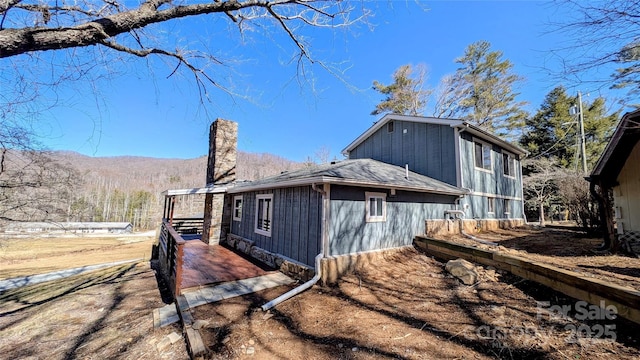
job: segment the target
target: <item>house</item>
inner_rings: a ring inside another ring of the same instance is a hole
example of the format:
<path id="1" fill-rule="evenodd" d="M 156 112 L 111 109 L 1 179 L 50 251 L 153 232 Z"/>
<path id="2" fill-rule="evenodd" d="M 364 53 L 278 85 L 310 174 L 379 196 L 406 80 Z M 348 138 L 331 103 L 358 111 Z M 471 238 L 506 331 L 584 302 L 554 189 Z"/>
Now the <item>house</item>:
<path id="1" fill-rule="evenodd" d="M 388 114 L 378 121 L 344 149 L 342 153 L 350 159 L 368 158 L 399 166 L 405 166 L 418 173 L 468 191 L 459 203 L 465 228 L 469 231 L 507 226 L 520 225 L 524 223 L 523 196 L 521 160 L 526 154 L 524 150 L 474 125 L 462 120 Z"/>
<path id="2" fill-rule="evenodd" d="M 313 268 L 316 256 L 321 253 L 333 271 L 327 269 L 324 273 L 343 273 L 361 254 L 411 245 L 415 236 L 424 233 L 425 220 L 443 219 L 446 213 L 456 209 L 456 202 L 468 192 L 457 187 L 397 166 L 370 159 L 352 159 L 283 173 L 277 176 L 246 183 L 239 183 L 227 189 L 231 206 L 232 217 L 226 243 L 269 264 L 280 267 L 282 260 L 292 267 Z"/>
<path id="3" fill-rule="evenodd" d="M 605 243 L 610 242 L 616 234 L 620 240 L 633 241 L 640 241 L 640 109 L 625 114 L 620 121 L 613 135 L 591 174 L 589 178 L 591 185 L 591 191 L 600 202 L 601 213 L 601 220 L 606 227 L 605 236 Z M 613 193 L 613 203 L 611 203 L 609 194 Z M 609 211 L 613 207 L 613 212 Z"/>
<path id="4" fill-rule="evenodd" d="M 346 160 L 284 173 L 258 181 L 240 182 L 235 180 L 237 126 L 235 122 L 218 119 L 211 126 L 206 188 L 166 193 L 165 216 L 171 225 L 173 195 L 202 192 L 206 194 L 202 240 L 212 245 L 223 243 L 288 273 L 304 278 L 321 266 L 324 280 L 330 282 L 359 264 L 375 262 L 377 257 L 390 250 L 410 246 L 417 234 L 482 229 L 516 225 L 524 222 L 520 160 L 526 154 L 523 150 L 465 121 L 389 114 L 383 117 L 344 149 Z"/>

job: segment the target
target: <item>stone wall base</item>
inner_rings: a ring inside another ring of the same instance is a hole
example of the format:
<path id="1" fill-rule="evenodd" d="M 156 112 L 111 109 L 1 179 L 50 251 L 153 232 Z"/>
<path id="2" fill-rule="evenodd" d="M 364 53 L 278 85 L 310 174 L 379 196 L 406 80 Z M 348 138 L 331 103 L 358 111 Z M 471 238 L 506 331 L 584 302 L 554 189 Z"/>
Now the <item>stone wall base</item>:
<path id="1" fill-rule="evenodd" d="M 388 249 L 378 250 L 342 255 L 326 257 L 321 260 L 321 281 L 326 285 L 332 285 L 336 283 L 340 277 L 347 274 L 361 269 L 368 266 L 375 266 L 381 260 L 390 255 L 410 249 L 414 249 L 413 245 Z"/>
<path id="2" fill-rule="evenodd" d="M 477 220 L 471 219 L 459 220 L 446 220 L 425 220 L 425 234 L 430 237 L 439 235 L 456 234 L 460 234 L 460 221 L 462 221 L 464 232 L 472 234 L 491 230 L 512 228 L 525 225 L 524 219 L 491 219 Z"/>
<path id="3" fill-rule="evenodd" d="M 275 268 L 287 275 L 301 281 L 308 281 L 316 274 L 314 269 L 306 265 L 278 254 L 273 253 L 256 246 L 254 241 L 232 234 L 228 234 L 224 243 L 228 246 L 248 255 L 257 260 L 267 265 Z"/>

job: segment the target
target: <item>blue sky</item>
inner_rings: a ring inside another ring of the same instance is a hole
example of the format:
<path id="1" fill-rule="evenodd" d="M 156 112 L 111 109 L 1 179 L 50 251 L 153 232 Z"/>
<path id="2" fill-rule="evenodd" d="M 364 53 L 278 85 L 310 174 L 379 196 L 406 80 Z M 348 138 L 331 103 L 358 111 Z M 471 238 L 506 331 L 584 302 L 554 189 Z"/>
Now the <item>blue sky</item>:
<path id="1" fill-rule="evenodd" d="M 296 76 L 296 66 L 289 61 L 294 49 L 283 33 L 250 32 L 243 40 L 226 20 L 218 16 L 180 20 L 149 29 L 158 38 L 193 47 L 212 49 L 226 64 L 210 68 L 209 72 L 239 95 L 233 96 L 210 88 L 210 102 L 200 103 L 197 86 L 187 71 L 166 79 L 175 64 L 165 59 L 142 60 L 130 58 L 111 64 L 116 73 L 101 69 L 110 76 L 85 84 L 78 82 L 57 93 L 58 105 L 40 115 L 38 120 L 42 143 L 53 149 L 75 151 L 92 156 L 130 155 L 173 158 L 191 158 L 207 154 L 208 126 L 217 116 L 239 122 L 239 150 L 251 152 L 268 152 L 301 162 L 323 147 L 330 149 L 332 156 L 341 158 L 340 151 L 377 119 L 369 114 L 382 97 L 370 88 L 374 79 L 389 84 L 393 71 L 401 65 L 424 63 L 429 69 L 429 84 L 434 88 L 442 76 L 456 71 L 454 59 L 462 55 L 467 45 L 480 40 L 488 41 L 515 65 L 514 71 L 525 78 L 519 99 L 529 102 L 528 111 L 535 111 L 547 93 L 561 82 L 546 71 L 545 67 L 552 67 L 549 50 L 564 46 L 567 41 L 560 33 L 550 31 L 549 22 L 560 21 L 563 15 L 552 3 L 537 1 L 429 1 L 419 4 L 409 1 L 382 1 L 369 4 L 375 12 L 368 22 L 373 26 L 358 25 L 348 29 L 309 29 L 303 33 L 311 44 L 314 56 L 330 64 L 339 64 L 345 71 L 340 79 L 317 66 L 310 66 L 312 72 L 306 80 Z M 596 90 L 564 83 L 571 93 L 580 90 L 593 97 L 601 94 Z"/>

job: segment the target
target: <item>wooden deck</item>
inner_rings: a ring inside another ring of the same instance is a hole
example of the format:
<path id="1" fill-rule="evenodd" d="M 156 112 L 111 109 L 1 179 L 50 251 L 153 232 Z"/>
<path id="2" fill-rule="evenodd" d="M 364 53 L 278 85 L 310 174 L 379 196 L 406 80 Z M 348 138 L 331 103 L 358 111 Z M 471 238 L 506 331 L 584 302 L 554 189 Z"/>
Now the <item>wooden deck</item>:
<path id="1" fill-rule="evenodd" d="M 209 245 L 197 239 L 185 241 L 183 252 L 183 260 L 180 289 L 184 290 L 195 287 L 262 276 L 276 271 L 276 270 L 259 264 L 221 245 Z"/>

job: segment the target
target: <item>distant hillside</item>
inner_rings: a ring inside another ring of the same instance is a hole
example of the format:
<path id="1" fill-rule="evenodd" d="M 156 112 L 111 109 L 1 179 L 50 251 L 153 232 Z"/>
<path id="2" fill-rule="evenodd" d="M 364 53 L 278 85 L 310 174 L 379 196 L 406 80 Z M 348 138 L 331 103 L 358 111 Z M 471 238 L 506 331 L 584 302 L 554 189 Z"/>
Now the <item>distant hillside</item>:
<path id="1" fill-rule="evenodd" d="M 68 206 L 67 216 L 66 221 L 131 221 L 136 228 L 154 228 L 161 218 L 163 200 L 161 194 L 164 190 L 199 187 L 205 186 L 207 157 L 203 156 L 193 159 L 167 159 L 131 156 L 105 157 L 91 157 L 73 152 L 54 152 L 53 156 L 57 161 L 69 165 L 77 170 L 82 180 L 79 188 L 73 191 L 75 197 Z M 237 162 L 237 180 L 253 180 L 277 174 L 282 171 L 295 169 L 304 165 L 270 154 L 259 154 L 239 152 Z M 196 214 L 202 212 L 201 199 L 193 196 L 181 200 L 177 210 Z"/>

